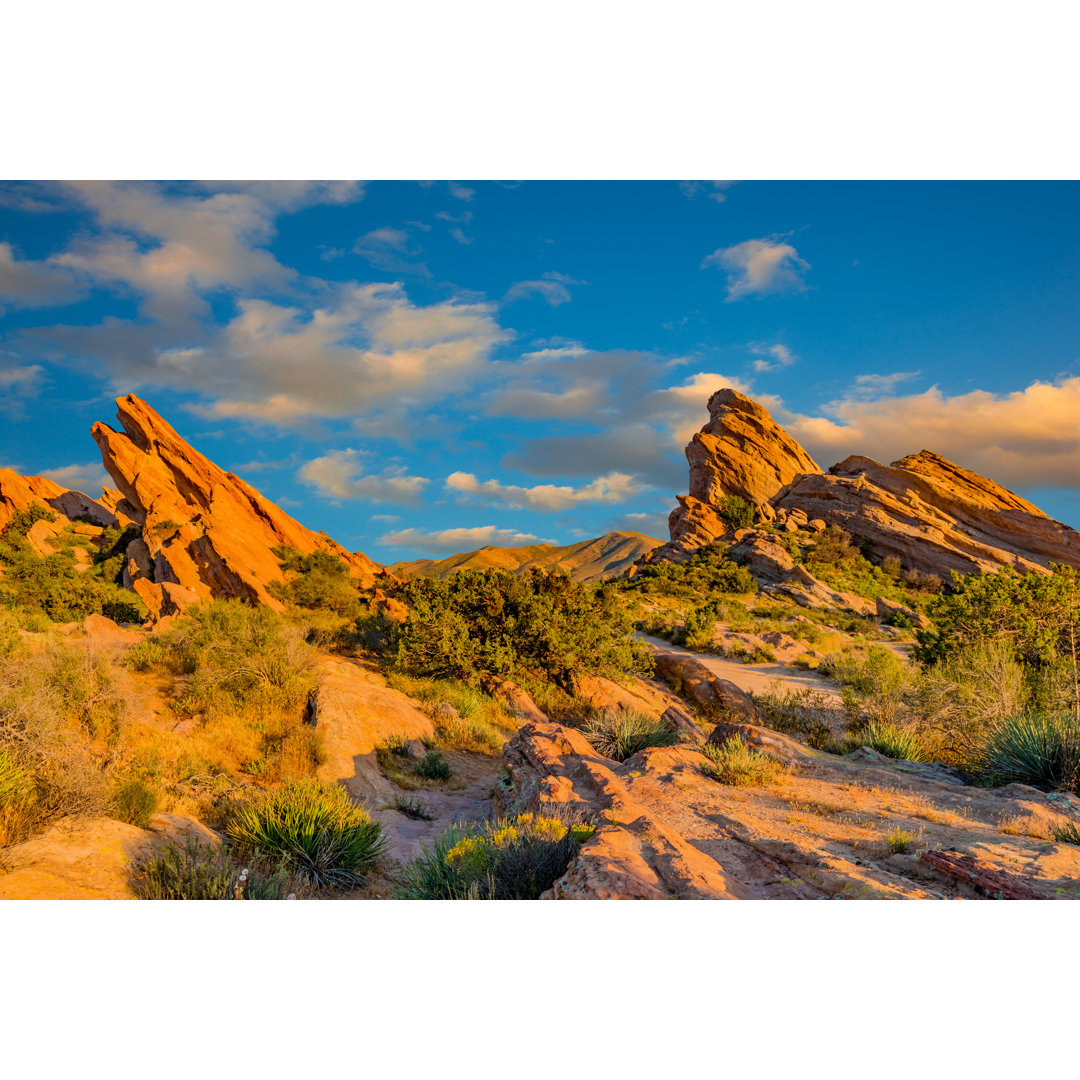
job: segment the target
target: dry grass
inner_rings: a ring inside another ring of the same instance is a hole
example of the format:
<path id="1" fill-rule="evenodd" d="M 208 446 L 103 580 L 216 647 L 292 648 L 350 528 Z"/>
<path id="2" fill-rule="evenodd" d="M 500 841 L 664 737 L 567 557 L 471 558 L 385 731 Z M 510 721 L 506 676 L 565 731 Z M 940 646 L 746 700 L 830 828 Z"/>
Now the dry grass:
<path id="1" fill-rule="evenodd" d="M 1026 814 L 1004 815 L 998 821 L 998 830 L 1007 835 L 1024 836 L 1042 840 L 1052 840 L 1055 824 L 1046 818 L 1032 813 Z"/>

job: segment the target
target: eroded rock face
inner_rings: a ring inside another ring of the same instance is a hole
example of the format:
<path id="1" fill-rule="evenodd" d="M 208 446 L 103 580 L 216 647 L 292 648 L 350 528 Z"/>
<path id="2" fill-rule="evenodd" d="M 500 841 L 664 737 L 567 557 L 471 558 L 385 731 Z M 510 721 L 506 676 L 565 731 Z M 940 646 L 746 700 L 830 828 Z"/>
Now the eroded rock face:
<path id="1" fill-rule="evenodd" d="M 96 500 L 81 492 L 64 488 L 48 478 L 36 476 L 23 476 L 8 468 L 0 468 L 0 531 L 8 524 L 16 511 L 24 511 L 35 504 L 54 511 L 57 515 L 57 529 L 78 519 L 89 519 L 97 526 L 112 526 L 118 523 L 118 514 L 104 500 Z"/>
<path id="2" fill-rule="evenodd" d="M 819 467 L 795 439 L 778 426 L 764 407 L 730 388 L 719 389 L 708 402 L 710 420 L 685 448 L 690 471 L 689 494 L 678 499 L 679 507 L 669 516 L 670 543 L 656 552 L 656 557 L 678 559 L 728 532 L 727 522 L 716 513 L 721 499 L 730 494 L 744 499 L 770 520 L 773 515 L 769 500 L 801 473 L 820 473 Z"/>
<path id="3" fill-rule="evenodd" d="M 774 500 L 776 507 L 789 510 L 800 508 L 812 518 L 840 526 L 855 536 L 869 540 L 877 557 L 898 556 L 905 568 L 946 576 L 950 572 L 995 571 L 1009 565 L 1021 571 L 1046 569 L 1051 561 L 1080 566 L 1080 533 L 1046 516 L 1040 509 L 991 480 L 964 469 L 925 449 L 886 466 L 866 457 L 852 456 L 832 468 L 829 474 L 803 475 L 794 480 Z"/>
<path id="4" fill-rule="evenodd" d="M 198 598 L 239 598 L 280 609 L 281 604 L 268 593 L 267 586 L 283 577 L 272 548 L 284 544 L 306 554 L 322 549 L 345 560 L 354 576 L 366 587 L 386 578 L 378 566 L 362 554 L 349 552 L 327 536 L 307 529 L 237 476 L 220 468 L 185 442 L 165 420 L 137 396 L 128 395 L 117 400 L 121 432 L 99 422 L 91 428 L 105 466 L 120 492 L 113 505 L 140 525 L 143 536 L 128 546 L 125 584 L 137 590 L 154 614 L 169 615 Z"/>
<path id="5" fill-rule="evenodd" d="M 759 517 L 787 531 L 820 533 L 831 523 L 870 543 L 875 559 L 898 556 L 904 568 L 947 577 L 949 572 L 995 571 L 1007 566 L 1023 571 L 1047 569 L 1052 561 L 1080 567 L 1080 533 L 1046 516 L 1038 507 L 1000 485 L 926 449 L 885 466 L 867 457 L 852 456 L 823 473 L 802 447 L 775 422 L 764 408 L 731 389 L 720 389 L 709 399 L 710 420 L 685 449 L 690 468 L 689 492 L 669 518 L 670 541 L 642 559 L 682 561 L 703 546 L 721 539 L 734 543 L 737 555 L 741 538 L 718 513 L 723 496 L 735 494 L 754 504 Z M 744 541 L 742 555 L 756 577 L 767 585 L 782 587 L 793 575 L 783 556 L 771 559 L 771 540 Z M 799 602 L 817 603 L 819 596 L 795 586 Z"/>

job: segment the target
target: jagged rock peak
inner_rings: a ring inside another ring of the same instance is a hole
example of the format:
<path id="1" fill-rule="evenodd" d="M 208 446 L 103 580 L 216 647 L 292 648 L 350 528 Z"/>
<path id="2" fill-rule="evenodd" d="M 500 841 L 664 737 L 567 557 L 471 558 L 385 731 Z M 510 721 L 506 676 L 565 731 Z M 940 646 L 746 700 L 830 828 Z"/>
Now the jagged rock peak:
<path id="1" fill-rule="evenodd" d="M 345 559 L 353 575 L 369 586 L 382 574 L 378 566 L 361 553 L 351 553 L 325 535 L 307 529 L 233 473 L 225 471 L 192 447 L 148 404 L 131 393 L 116 400 L 122 432 L 100 422 L 93 425 L 91 433 L 102 454 L 104 465 L 123 496 L 115 506 L 141 526 L 142 537 L 128 546 L 125 582 L 139 593 L 155 616 L 175 611 L 196 599 L 237 597 L 278 608 L 282 605 L 268 593 L 266 585 L 283 577 L 272 548 L 284 544 L 305 553 L 323 549 Z"/>
<path id="2" fill-rule="evenodd" d="M 820 473 L 821 469 L 800 444 L 778 425 L 764 407 L 731 388 L 721 388 L 708 401 L 710 420 L 693 438 L 685 450 L 690 468 L 689 496 L 704 502 L 716 504 L 723 495 L 737 495 L 757 508 L 765 506 L 780 489 L 801 473 Z"/>

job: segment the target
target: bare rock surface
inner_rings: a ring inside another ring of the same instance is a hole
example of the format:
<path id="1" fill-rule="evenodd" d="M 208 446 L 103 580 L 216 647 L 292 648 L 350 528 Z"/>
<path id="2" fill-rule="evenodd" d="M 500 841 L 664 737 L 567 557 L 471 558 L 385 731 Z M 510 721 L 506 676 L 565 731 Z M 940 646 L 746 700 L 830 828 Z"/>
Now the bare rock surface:
<path id="1" fill-rule="evenodd" d="M 518 811 L 565 803 L 587 816 L 599 827 L 550 893 L 557 898 L 989 898 L 1018 896 L 1070 899 L 1080 896 L 1080 848 L 1047 840 L 1046 825 L 1016 826 L 1037 816 L 1059 821 L 1080 819 L 1080 801 L 1013 786 L 996 791 L 966 786 L 936 769 L 858 753 L 841 758 L 815 751 L 788 737 L 751 724 L 719 724 L 713 744 L 737 737 L 777 764 L 774 778 L 742 787 L 719 783 L 702 772 L 708 758 L 691 744 L 646 750 L 619 764 L 599 756 L 577 732 L 555 725 L 525 725 L 503 751 L 512 781 L 511 806 Z"/>
<path id="2" fill-rule="evenodd" d="M 349 552 L 328 537 L 305 528 L 236 475 L 220 468 L 182 439 L 168 423 L 142 400 L 131 394 L 116 400 L 123 431 L 98 422 L 91 430 L 106 467 L 122 495 L 115 505 L 141 526 L 142 538 L 130 545 L 124 583 L 136 588 L 156 616 L 180 611 L 195 598 L 242 598 L 280 609 L 280 603 L 267 592 L 267 585 L 283 578 L 273 547 L 284 544 L 303 553 L 325 551 L 344 559 L 354 577 L 367 586 L 386 579 L 376 564 L 362 554 Z"/>
<path id="3" fill-rule="evenodd" d="M 0 853 L 0 899 L 49 900 L 86 899 L 134 899 L 128 880 L 131 861 L 149 853 L 165 842 L 190 835 L 208 839 L 216 835 L 195 820 L 181 815 L 156 815 L 149 831 L 109 818 L 80 818 L 61 821 L 40 835 Z"/>

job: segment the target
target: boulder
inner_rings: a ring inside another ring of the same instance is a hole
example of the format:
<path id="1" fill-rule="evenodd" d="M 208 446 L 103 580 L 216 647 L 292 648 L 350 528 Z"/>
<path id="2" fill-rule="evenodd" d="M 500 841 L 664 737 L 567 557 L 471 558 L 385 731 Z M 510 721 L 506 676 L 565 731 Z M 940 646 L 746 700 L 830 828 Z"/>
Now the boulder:
<path id="1" fill-rule="evenodd" d="M 920 629 L 930 629 L 933 625 L 930 619 L 926 616 L 901 603 L 880 596 L 876 601 L 876 614 L 884 621 L 891 622 L 898 614 L 902 615 L 910 622 L 913 627 Z"/>
<path id="2" fill-rule="evenodd" d="M 757 580 L 765 583 L 783 581 L 794 569 L 796 564 L 786 549 L 771 539 L 767 533 L 750 532 L 730 547 L 728 553 L 734 559 L 746 565 Z"/>
<path id="3" fill-rule="evenodd" d="M 678 691 L 700 704 L 714 708 L 723 716 L 740 718 L 748 720 L 760 720 L 760 713 L 752 698 L 732 682 L 717 677 L 691 654 L 673 651 L 651 646 L 653 653 L 657 675 Z"/>

